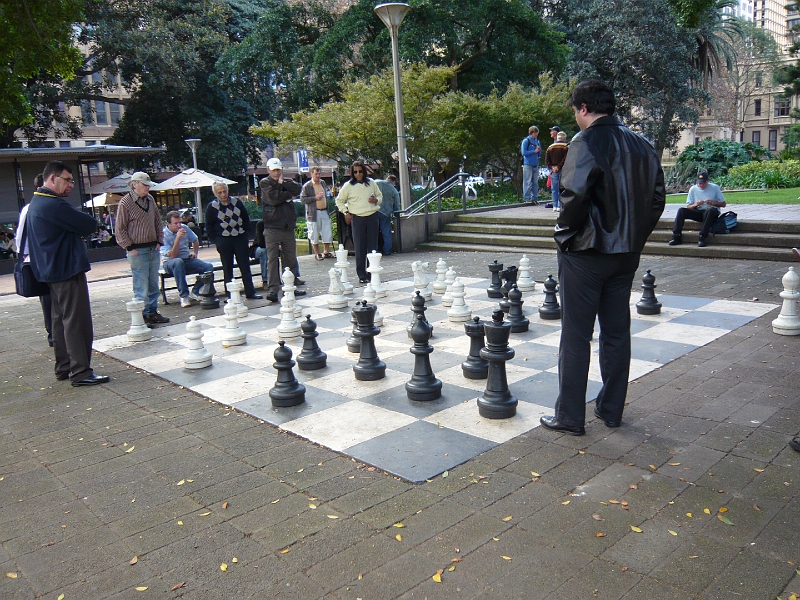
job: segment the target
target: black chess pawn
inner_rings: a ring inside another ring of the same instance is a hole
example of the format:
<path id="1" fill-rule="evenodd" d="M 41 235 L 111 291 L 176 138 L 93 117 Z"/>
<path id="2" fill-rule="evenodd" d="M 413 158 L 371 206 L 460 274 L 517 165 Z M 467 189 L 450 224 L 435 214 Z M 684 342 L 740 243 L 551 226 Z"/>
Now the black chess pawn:
<path id="1" fill-rule="evenodd" d="M 500 273 L 503 269 L 503 265 L 496 260 L 488 266 L 491 273 L 491 280 L 489 288 L 487 290 L 488 298 L 502 298 L 502 294 L 501 290 L 502 284 L 500 277 Z"/>
<path id="2" fill-rule="evenodd" d="M 544 283 L 544 301 L 539 310 L 539 314 L 542 319 L 549 320 L 557 320 L 561 319 L 561 309 L 557 295 L 557 283 L 550 273 Z"/>
<path id="3" fill-rule="evenodd" d="M 485 332 L 484 325 L 479 316 L 474 316 L 473 319 L 464 323 L 465 333 L 470 339 L 470 347 L 468 356 L 461 366 L 464 377 L 468 379 L 486 379 L 488 375 L 488 361 L 480 356 L 481 351 L 485 346 Z"/>
<path id="4" fill-rule="evenodd" d="M 346 341 L 346 345 L 349 352 L 354 353 L 359 353 L 361 348 L 361 339 L 357 335 L 357 325 L 358 325 L 355 313 L 352 309 L 351 311 L 351 320 L 352 328 L 351 335 Z"/>
<path id="5" fill-rule="evenodd" d="M 277 380 L 275 386 L 269 390 L 269 396 L 274 407 L 287 407 L 296 406 L 305 402 L 305 386 L 299 383 L 295 377 L 292 369 L 295 365 L 295 361 L 291 359 L 292 355 L 291 349 L 284 344 L 286 343 L 282 340 L 278 342 L 279 346 L 274 352 L 274 357 L 275 361 L 273 366 L 278 372 Z"/>
<path id="6" fill-rule="evenodd" d="M 360 354 L 358 362 L 353 367 L 356 379 L 360 381 L 373 381 L 385 378 L 386 365 L 378 358 L 374 337 L 380 333 L 380 329 L 373 323 L 378 308 L 374 305 L 369 305 L 366 300 L 362 300 L 351 310 L 357 321 L 357 329 L 354 334 L 360 338 Z"/>
<path id="7" fill-rule="evenodd" d="M 318 336 L 316 323 L 308 314 L 306 320 L 301 322 L 301 336 L 303 339 L 303 347 L 297 357 L 297 361 L 298 365 L 301 370 L 318 370 L 326 367 L 327 354 L 321 350 L 316 340 Z"/>
<path id="8" fill-rule="evenodd" d="M 482 396 L 477 401 L 480 416 L 491 419 L 501 419 L 513 417 L 516 413 L 518 401 L 510 392 L 506 374 L 506 362 L 514 357 L 515 352 L 507 345 L 511 331 L 511 324 L 503 321 L 503 312 L 499 310 L 494 310 L 491 321 L 484 324 L 486 339 L 486 347 L 480 351 L 480 356 L 489 362 L 488 374 L 486 388 Z"/>
<path id="9" fill-rule="evenodd" d="M 655 283 L 656 278 L 652 275 L 649 268 L 642 280 L 642 285 L 643 293 L 641 298 L 636 304 L 637 313 L 644 315 L 657 315 L 661 313 L 662 304 L 658 300 L 655 294 L 655 289 L 657 286 Z"/>
<path id="10" fill-rule="evenodd" d="M 423 320 L 429 325 L 430 324 L 424 314 L 427 309 L 425 298 L 421 294 L 419 290 L 417 290 L 412 298 L 412 312 L 413 314 L 411 323 L 407 327 L 407 332 L 409 339 L 412 339 L 411 331 L 416 321 L 417 315 L 422 315 Z M 431 324 L 431 337 L 433 337 L 433 327 Z"/>
<path id="11" fill-rule="evenodd" d="M 511 333 L 520 333 L 528 331 L 529 327 L 529 319 L 525 317 L 522 308 L 523 303 L 522 294 L 515 283 L 508 293 L 508 300 L 509 304 L 508 319 L 511 324 Z"/>
<path id="12" fill-rule="evenodd" d="M 430 364 L 430 354 L 434 351 L 429 342 L 432 327 L 424 319 L 422 315 L 417 315 L 411 333 L 414 344 L 409 351 L 415 356 L 414 368 L 412 377 L 405 385 L 408 398 L 414 401 L 431 401 L 441 398 L 442 382 L 435 377 Z"/>
<path id="13" fill-rule="evenodd" d="M 220 303 L 216 296 L 216 290 L 214 284 L 214 273 L 211 271 L 197 275 L 197 280 L 202 281 L 202 285 L 198 294 L 203 298 L 200 303 L 201 309 L 214 309 L 220 307 Z"/>

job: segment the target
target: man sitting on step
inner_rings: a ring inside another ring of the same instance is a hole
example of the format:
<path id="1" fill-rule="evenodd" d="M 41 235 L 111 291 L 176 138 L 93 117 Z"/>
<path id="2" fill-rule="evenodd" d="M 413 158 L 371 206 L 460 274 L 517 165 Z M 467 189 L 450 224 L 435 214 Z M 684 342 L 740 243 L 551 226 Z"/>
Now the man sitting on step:
<path id="1" fill-rule="evenodd" d="M 726 202 L 719 186 L 709 182 L 709 174 L 704 171 L 698 174 L 696 185 L 692 186 L 689 191 L 686 202 L 687 206 L 679 208 L 675 220 L 673 230 L 673 238 L 668 245 L 680 245 L 682 241 L 682 231 L 684 223 L 687 218 L 694 221 L 703 222 L 699 235 L 698 246 L 703 248 L 707 245 L 705 240 L 712 226 L 720 214 L 719 208 L 726 207 Z"/>

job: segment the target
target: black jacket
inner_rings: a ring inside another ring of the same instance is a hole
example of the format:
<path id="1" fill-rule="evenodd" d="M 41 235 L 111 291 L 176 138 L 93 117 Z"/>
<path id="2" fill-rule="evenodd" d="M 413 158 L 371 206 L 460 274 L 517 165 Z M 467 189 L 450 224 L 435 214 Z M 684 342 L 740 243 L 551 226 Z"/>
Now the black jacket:
<path id="1" fill-rule="evenodd" d="M 630 131 L 613 116 L 599 118 L 573 138 L 563 167 L 560 185 L 562 210 L 559 214 L 554 235 L 555 240 L 561 251 L 580 251 L 592 249 L 607 254 L 641 252 L 648 237 L 655 227 L 664 209 L 665 197 L 664 175 L 654 148 L 643 138 Z"/>
<path id="2" fill-rule="evenodd" d="M 301 185 L 295 181 L 286 178 L 283 183 L 279 183 L 269 175 L 260 181 L 260 187 L 262 192 L 261 199 L 263 207 L 263 218 L 264 228 L 268 230 L 294 230 L 296 217 L 293 198 L 300 195 Z"/>

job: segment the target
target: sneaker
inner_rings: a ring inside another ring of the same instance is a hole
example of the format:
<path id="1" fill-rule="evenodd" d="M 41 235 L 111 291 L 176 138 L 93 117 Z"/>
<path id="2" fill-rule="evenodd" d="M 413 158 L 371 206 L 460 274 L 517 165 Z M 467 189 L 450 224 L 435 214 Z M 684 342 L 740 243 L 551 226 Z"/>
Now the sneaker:
<path id="1" fill-rule="evenodd" d="M 706 247 L 707 244 L 706 243 L 705 238 L 701 237 L 698 241 L 698 247 Z"/>
<path id="2" fill-rule="evenodd" d="M 187 295 L 187 297 L 181 297 L 180 300 L 180 304 L 181 308 L 188 308 L 192 306 L 192 304 L 190 299 Z"/>
<path id="3" fill-rule="evenodd" d="M 146 323 L 152 324 L 169 323 L 170 319 L 166 317 L 157 312 L 144 315 L 144 319 Z"/>
<path id="4" fill-rule="evenodd" d="M 668 245 L 673 246 L 680 245 L 682 242 L 682 235 L 673 235 L 673 239 L 668 243 Z"/>
<path id="5" fill-rule="evenodd" d="M 191 291 L 188 297 L 189 299 L 198 302 L 202 302 L 203 298 L 197 294 Z"/>

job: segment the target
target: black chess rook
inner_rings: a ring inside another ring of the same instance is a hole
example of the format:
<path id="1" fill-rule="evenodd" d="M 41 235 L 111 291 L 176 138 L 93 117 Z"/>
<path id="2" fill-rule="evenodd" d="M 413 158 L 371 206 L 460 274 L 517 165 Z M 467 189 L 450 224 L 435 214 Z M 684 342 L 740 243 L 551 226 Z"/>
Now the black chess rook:
<path id="1" fill-rule="evenodd" d="M 495 259 L 488 267 L 491 273 L 491 280 L 489 288 L 487 290 L 488 297 L 496 299 L 503 297 L 501 290 L 502 286 L 502 282 L 500 277 L 500 273 L 503 269 L 503 264 L 497 262 Z"/>
<path id="2" fill-rule="evenodd" d="M 326 367 L 327 359 L 327 354 L 320 349 L 316 339 L 319 335 L 316 330 L 317 326 L 316 322 L 311 319 L 311 315 L 308 314 L 305 321 L 301 322 L 301 337 L 303 340 L 303 345 L 301 351 L 297 357 L 297 364 L 301 370 L 309 371 L 322 369 Z"/>
<path id="3" fill-rule="evenodd" d="M 550 273 L 544 283 L 544 300 L 539 310 L 539 314 L 542 319 L 549 320 L 557 320 L 561 319 L 561 309 L 557 295 L 557 282 Z"/>
<path id="4" fill-rule="evenodd" d="M 484 325 L 479 316 L 475 316 L 473 319 L 464 323 L 465 333 L 470 339 L 470 347 L 468 356 L 461 366 L 464 377 L 468 379 L 486 379 L 488 375 L 488 361 L 481 357 L 481 351 L 485 346 L 485 332 Z"/>
<path id="5" fill-rule="evenodd" d="M 442 382 L 435 377 L 431 367 L 430 358 L 433 348 L 429 343 L 432 327 L 424 319 L 423 315 L 417 315 L 411 333 L 414 344 L 409 351 L 415 356 L 413 376 L 405 385 L 408 398 L 413 401 L 432 401 L 441 398 Z"/>
<path id="6" fill-rule="evenodd" d="M 357 329 L 354 334 L 360 339 L 360 353 L 358 362 L 353 367 L 355 378 L 360 381 L 373 381 L 385 378 L 386 365 L 378 358 L 374 337 L 380 333 L 380 329 L 374 325 L 374 319 L 378 307 L 368 304 L 366 300 L 361 300 L 352 310 L 357 322 Z"/>
<path id="7" fill-rule="evenodd" d="M 655 294 L 655 289 L 657 286 L 655 283 L 656 278 L 652 275 L 649 268 L 642 280 L 642 285 L 643 293 L 641 298 L 636 304 L 637 313 L 643 315 L 657 315 L 661 313 L 662 304 L 658 300 Z"/>
<path id="8" fill-rule="evenodd" d="M 511 324 L 503 321 L 504 313 L 498 309 L 493 312 L 492 321 L 484 323 L 486 342 L 486 347 L 481 350 L 481 357 L 488 361 L 488 374 L 486 388 L 482 396 L 477 401 L 480 416 L 491 419 L 503 419 L 513 417 L 516 413 L 518 401 L 510 392 L 507 380 L 506 369 L 506 362 L 515 356 L 514 350 L 509 347 L 508 343 L 511 331 Z"/>
<path id="9" fill-rule="evenodd" d="M 306 390 L 304 385 L 300 384 L 294 376 L 293 369 L 295 362 L 292 358 L 292 352 L 290 348 L 286 346 L 284 340 L 278 342 L 279 346 L 274 352 L 274 360 L 273 367 L 278 371 L 277 380 L 275 386 L 269 390 L 268 394 L 274 407 L 282 408 L 287 407 L 296 406 L 305 402 L 305 394 Z"/>

